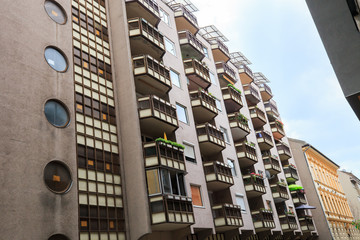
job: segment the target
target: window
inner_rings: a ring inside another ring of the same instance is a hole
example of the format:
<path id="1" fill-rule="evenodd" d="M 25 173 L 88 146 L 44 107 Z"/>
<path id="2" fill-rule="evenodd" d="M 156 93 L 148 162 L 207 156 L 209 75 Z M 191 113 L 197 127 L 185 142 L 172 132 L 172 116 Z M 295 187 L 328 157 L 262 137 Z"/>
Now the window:
<path id="1" fill-rule="evenodd" d="M 54 234 L 56 235 L 52 235 L 48 240 L 69 240 L 69 238 L 64 235 L 60 234 Z"/>
<path id="2" fill-rule="evenodd" d="M 68 191 L 71 186 L 72 182 L 70 171 L 66 165 L 59 161 L 50 161 L 46 166 L 44 170 L 44 180 L 47 187 L 52 191 L 56 193 L 64 193 Z"/>
<path id="3" fill-rule="evenodd" d="M 161 176 L 163 188 L 163 193 L 178 195 L 186 196 L 184 177 L 182 173 L 178 173 L 170 171 L 166 169 L 161 169 Z"/>
<path id="4" fill-rule="evenodd" d="M 224 136 L 226 142 L 229 143 L 230 143 L 230 142 L 227 130 L 226 128 L 220 127 L 220 129 Z"/>
<path id="5" fill-rule="evenodd" d="M 208 53 L 208 49 L 205 47 L 203 47 L 203 49 L 205 57 L 209 58 Z"/>
<path id="6" fill-rule="evenodd" d="M 194 147 L 188 144 L 184 143 L 185 149 L 184 151 L 186 160 L 192 162 L 196 162 L 195 153 Z"/>
<path id="7" fill-rule="evenodd" d="M 172 83 L 173 84 L 178 87 L 181 88 L 180 82 L 180 78 L 179 74 L 171 69 L 170 70 L 170 76 Z"/>
<path id="8" fill-rule="evenodd" d="M 59 102 L 55 100 L 51 100 L 47 101 L 44 108 L 44 112 L 47 119 L 51 124 L 57 127 L 65 127 L 68 125 L 69 121 L 69 115 L 64 105 Z"/>
<path id="9" fill-rule="evenodd" d="M 200 187 L 198 186 L 191 185 L 191 189 L 192 201 L 194 206 L 203 206 L 203 204 L 201 194 Z"/>
<path id="10" fill-rule="evenodd" d="M 52 1 L 45 1 L 45 5 L 44 3 L 45 10 L 49 16 L 52 20 L 59 24 L 65 24 L 67 20 L 66 14 L 64 9 L 58 4 Z"/>
<path id="11" fill-rule="evenodd" d="M 164 37 L 165 41 L 165 47 L 167 51 L 171 53 L 175 56 L 176 56 L 176 52 L 174 43 L 170 40 L 168 38 Z"/>
<path id="12" fill-rule="evenodd" d="M 57 71 L 62 72 L 66 71 L 68 66 L 64 54 L 62 53 L 58 50 L 53 47 L 47 47 L 45 50 L 45 58 L 50 67 Z"/>
<path id="13" fill-rule="evenodd" d="M 219 111 L 222 111 L 222 108 L 220 100 L 216 99 L 215 98 L 216 102 L 216 106 Z"/>
<path id="14" fill-rule="evenodd" d="M 229 159 L 228 158 L 228 163 L 231 167 L 232 174 L 233 176 L 237 176 L 237 173 L 235 168 L 235 164 L 233 160 Z"/>
<path id="15" fill-rule="evenodd" d="M 237 205 L 241 206 L 241 211 L 244 213 L 246 213 L 246 209 L 245 205 L 244 196 L 242 195 L 236 195 L 236 201 Z"/>
<path id="16" fill-rule="evenodd" d="M 211 72 L 209 72 L 210 77 L 211 81 L 212 84 L 217 85 L 216 79 L 214 74 Z"/>
<path id="17" fill-rule="evenodd" d="M 168 14 L 164 10 L 160 8 L 159 11 L 161 20 L 167 24 L 169 27 L 170 25 L 170 19 Z"/>
<path id="18" fill-rule="evenodd" d="M 148 189 L 148 194 L 150 195 L 154 194 L 161 193 L 160 186 L 158 171 L 157 169 L 153 169 L 151 170 L 147 170 L 146 173 Z"/>
<path id="19" fill-rule="evenodd" d="M 271 201 L 270 200 L 266 200 L 267 209 L 273 210 L 272 209 Z"/>
<path id="20" fill-rule="evenodd" d="M 176 104 L 177 114 L 178 118 L 180 121 L 185 123 L 188 124 L 188 119 L 186 107 L 183 106 L 179 104 Z"/>

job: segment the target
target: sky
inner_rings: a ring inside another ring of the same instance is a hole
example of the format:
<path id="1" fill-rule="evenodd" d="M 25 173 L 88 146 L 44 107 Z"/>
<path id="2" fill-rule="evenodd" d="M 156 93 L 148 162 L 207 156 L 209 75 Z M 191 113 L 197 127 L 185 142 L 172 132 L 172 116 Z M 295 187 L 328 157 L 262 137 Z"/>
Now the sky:
<path id="1" fill-rule="evenodd" d="M 288 137 L 304 140 L 312 145 L 340 166 L 340 169 L 345 169 L 352 172 L 360 178 L 360 143 L 359 139 L 360 131 L 360 123 L 345 98 L 343 94 L 309 11 L 304 0 L 223 0 L 220 5 L 218 0 L 190 0 L 199 10 L 196 14 L 200 26 L 215 25 L 229 40 L 226 44 L 231 52 L 241 51 L 252 63 L 250 68 L 255 72 L 262 72 L 270 81 L 271 88 L 280 113 Z"/>

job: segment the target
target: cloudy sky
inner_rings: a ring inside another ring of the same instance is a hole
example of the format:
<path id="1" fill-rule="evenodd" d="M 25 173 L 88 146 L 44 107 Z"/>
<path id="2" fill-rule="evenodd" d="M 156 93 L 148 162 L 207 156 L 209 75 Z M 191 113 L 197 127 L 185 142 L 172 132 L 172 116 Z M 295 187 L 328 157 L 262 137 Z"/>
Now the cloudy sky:
<path id="1" fill-rule="evenodd" d="M 227 44 L 231 52 L 240 51 L 254 64 L 250 65 L 254 72 L 261 72 L 271 81 L 270 85 L 279 109 L 288 137 L 296 138 L 307 141 L 343 168 L 360 176 L 360 143 L 359 139 L 360 131 L 360 123 L 351 109 L 344 97 L 312 19 L 310 13 L 304 0 L 223 0 L 220 5 L 218 0 L 191 0 L 199 10 L 196 14 L 200 26 L 214 25 L 230 40 Z"/>

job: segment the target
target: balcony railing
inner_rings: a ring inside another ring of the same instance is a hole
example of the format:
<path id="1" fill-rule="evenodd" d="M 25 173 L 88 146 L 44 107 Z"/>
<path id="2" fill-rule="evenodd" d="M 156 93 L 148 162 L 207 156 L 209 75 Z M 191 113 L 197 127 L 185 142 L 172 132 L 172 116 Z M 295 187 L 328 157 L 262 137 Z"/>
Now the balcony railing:
<path id="1" fill-rule="evenodd" d="M 225 231 L 233 229 L 236 229 L 243 226 L 243 222 L 241 212 L 241 206 L 230 204 L 222 204 L 220 205 L 216 205 L 212 207 L 213 216 L 214 220 L 215 227 L 217 231 Z"/>
<path id="2" fill-rule="evenodd" d="M 264 165 L 266 170 L 267 170 L 272 174 L 277 174 L 281 172 L 281 169 L 279 161 L 277 158 L 277 156 L 267 155 L 262 157 L 263 159 Z"/>
<path id="3" fill-rule="evenodd" d="M 271 89 L 266 83 L 262 83 L 258 85 L 259 87 L 259 88 L 261 95 L 263 101 L 268 101 L 273 97 Z"/>
<path id="4" fill-rule="evenodd" d="M 282 230 L 286 232 L 287 231 L 293 231 L 297 229 L 298 229 L 298 227 L 295 215 L 293 214 L 284 213 L 284 214 L 279 215 L 279 218 Z"/>
<path id="5" fill-rule="evenodd" d="M 275 228 L 275 224 L 272 211 L 266 210 L 256 210 L 258 211 L 253 211 L 251 212 L 254 225 L 255 229 L 257 232 L 260 231 Z"/>
<path id="6" fill-rule="evenodd" d="M 236 81 L 235 71 L 230 68 L 227 63 L 223 62 L 216 62 L 215 65 L 216 63 L 217 74 L 224 80 L 228 83 L 230 84 L 234 84 L 237 80 Z"/>
<path id="7" fill-rule="evenodd" d="M 138 100 L 138 107 L 140 122 L 141 129 L 142 133 L 144 133 L 154 137 L 160 137 L 164 132 L 168 133 L 172 133 L 174 131 L 178 128 L 178 121 L 176 111 L 176 106 L 175 106 L 156 96 L 151 96 L 140 98 Z"/>
<path id="8" fill-rule="evenodd" d="M 199 29 L 197 19 L 195 15 L 191 12 L 183 5 L 181 3 L 177 3 L 177 4 L 170 5 L 175 14 L 175 18 L 177 30 L 181 31 L 182 30 L 189 30 L 194 36 L 198 31 Z"/>
<path id="9" fill-rule="evenodd" d="M 152 0 L 126 0 L 126 7 L 127 17 L 130 18 L 141 17 L 145 19 L 149 22 L 154 26 L 157 26 L 160 21 L 160 17 L 159 8 L 156 2 Z"/>
<path id="10" fill-rule="evenodd" d="M 235 144 L 235 148 L 237 153 L 237 157 L 239 162 L 239 164 L 243 169 L 243 167 L 247 167 L 253 165 L 258 161 L 256 153 L 256 150 L 255 143 L 241 142 L 243 143 L 237 143 Z"/>
<path id="11" fill-rule="evenodd" d="M 188 88 L 191 90 L 195 90 L 199 89 L 199 87 L 203 89 L 207 89 L 211 84 L 210 73 L 209 75 L 209 70 L 206 66 L 196 59 L 187 59 L 183 61 L 184 65 L 185 73 L 189 80 L 189 84 Z"/>
<path id="12" fill-rule="evenodd" d="M 213 59 L 214 57 L 215 62 L 221 61 L 226 62 L 230 59 L 230 54 L 228 48 L 221 40 L 217 39 L 211 42 L 211 46 L 213 54 Z"/>
<path id="13" fill-rule="evenodd" d="M 190 91 L 190 96 L 194 117 L 196 123 L 202 123 L 207 122 L 213 119 L 218 113 L 215 100 L 214 97 L 213 97 L 203 90 L 196 90 L 191 92 Z"/>
<path id="14" fill-rule="evenodd" d="M 155 196 L 151 196 L 149 197 L 151 217 L 152 229 L 157 231 L 166 230 L 172 230 L 191 225 L 195 222 L 193 211 L 192 202 L 191 198 L 187 197 L 180 196 L 174 195 L 159 195 Z"/>
<path id="15" fill-rule="evenodd" d="M 166 96 L 168 91 L 172 88 L 172 83 L 171 83 L 169 70 L 163 65 L 149 55 L 139 56 L 133 57 L 133 67 L 135 83 L 136 87 L 136 91 L 144 95 L 154 94 L 161 97 Z"/>
<path id="16" fill-rule="evenodd" d="M 129 32 L 131 47 L 131 51 L 132 55 L 144 55 L 144 54 L 153 56 L 155 58 L 160 61 L 162 57 L 165 53 L 164 38 L 162 34 L 153 26 L 144 19 L 140 18 L 135 18 L 131 19 L 128 19 Z"/>
<path id="17" fill-rule="evenodd" d="M 271 149 L 274 145 L 273 144 L 271 134 L 266 131 L 257 131 L 256 134 L 257 139 L 258 143 L 259 146 L 262 151 Z"/>
<path id="18" fill-rule="evenodd" d="M 266 193 L 265 183 L 264 182 L 264 178 L 255 175 L 249 174 L 247 175 L 243 175 L 243 179 L 245 187 L 245 189 L 247 193 L 247 197 L 249 198 L 256 197 L 262 195 Z"/>
<path id="19" fill-rule="evenodd" d="M 282 123 L 278 122 L 280 121 L 275 120 L 274 122 L 270 122 L 271 129 L 274 137 L 275 139 L 279 140 L 285 136 L 284 128 L 283 127 Z"/>
<path id="20" fill-rule="evenodd" d="M 243 103 L 241 97 L 241 92 L 230 85 L 229 85 L 226 87 L 221 88 L 222 92 L 223 98 L 227 112 L 228 113 L 238 112 L 243 106 Z"/>
<path id="21" fill-rule="evenodd" d="M 314 225 L 312 216 L 308 215 L 309 216 L 298 216 L 299 221 L 301 229 L 304 232 L 313 231 L 315 230 L 315 226 Z"/>
<path id="22" fill-rule="evenodd" d="M 245 96 L 248 103 L 248 105 L 252 106 L 255 105 L 260 102 L 260 96 L 256 88 L 251 84 L 246 84 L 248 85 L 243 85 L 244 91 Z"/>
<path id="23" fill-rule="evenodd" d="M 222 190 L 228 188 L 234 184 L 231 168 L 229 165 L 216 161 L 212 161 L 214 162 L 204 162 L 203 166 L 204 166 L 205 177 L 207 182 L 207 186 L 209 190 L 214 191 Z"/>
<path id="24" fill-rule="evenodd" d="M 270 99 L 268 102 L 264 102 L 265 106 L 265 109 L 268 114 L 271 114 L 278 117 L 279 115 L 276 103 L 274 100 Z"/>
<path id="25" fill-rule="evenodd" d="M 272 192 L 272 196 L 273 196 L 275 202 L 280 202 L 285 201 L 289 199 L 288 188 L 286 184 L 284 183 L 278 183 L 276 184 L 271 184 L 270 187 Z"/>
<path id="26" fill-rule="evenodd" d="M 284 169 L 285 176 L 288 182 L 295 182 L 299 180 L 298 174 L 296 168 L 292 167 L 294 166 L 288 165 L 290 166 L 286 166 L 282 169 Z"/>
<path id="27" fill-rule="evenodd" d="M 162 166 L 175 169 L 179 171 L 186 171 L 185 165 L 184 154 L 184 150 L 178 147 L 159 141 L 144 143 L 143 147 L 144 153 L 145 167 L 151 167 Z"/>
<path id="28" fill-rule="evenodd" d="M 281 142 L 277 144 L 276 145 L 281 162 L 282 161 L 287 160 L 292 157 L 290 150 L 290 148 L 284 143 Z"/>
<path id="29" fill-rule="evenodd" d="M 238 70 L 240 77 L 241 83 L 244 85 L 252 83 L 254 81 L 253 74 L 252 70 L 246 65 L 241 65 L 239 69 Z"/>
<path id="30" fill-rule="evenodd" d="M 238 140 L 242 139 L 247 136 L 250 132 L 248 121 L 242 114 L 238 113 L 230 113 L 232 114 L 228 114 L 228 117 L 232 135 L 233 137 L 234 142 L 238 141 Z"/>
<path id="31" fill-rule="evenodd" d="M 183 59 L 194 58 L 198 60 L 202 60 L 205 56 L 204 49 L 205 48 L 203 44 L 190 32 L 186 30 L 184 31 L 179 31 L 178 33 L 181 50 Z"/>
<path id="32" fill-rule="evenodd" d="M 255 106 L 253 107 L 249 107 L 250 115 L 250 116 L 252 120 L 253 125 L 255 129 L 259 129 L 260 128 L 266 124 L 266 120 L 265 113 L 260 109 Z"/>
<path id="33" fill-rule="evenodd" d="M 307 202 L 303 191 L 301 190 L 297 190 L 295 191 L 291 191 L 290 193 L 292 197 L 293 202 L 295 205 L 306 204 Z"/>
<path id="34" fill-rule="evenodd" d="M 218 129 L 214 126 L 209 123 L 204 123 L 206 124 L 201 124 L 196 126 L 196 129 L 201 152 L 203 155 L 207 156 L 215 154 L 221 152 L 226 146 L 223 134 L 220 129 Z"/>

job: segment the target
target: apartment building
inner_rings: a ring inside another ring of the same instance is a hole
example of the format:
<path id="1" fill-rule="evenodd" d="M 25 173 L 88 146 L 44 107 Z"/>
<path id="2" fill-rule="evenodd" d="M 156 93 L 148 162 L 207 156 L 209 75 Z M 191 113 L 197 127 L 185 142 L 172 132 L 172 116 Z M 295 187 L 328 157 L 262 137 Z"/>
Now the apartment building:
<path id="1" fill-rule="evenodd" d="M 347 201 L 349 205 L 352 214 L 355 220 L 359 220 L 360 218 L 360 179 L 353 174 L 352 172 L 348 172 L 344 170 L 339 170 L 338 173 L 340 183 L 343 190 L 347 198 Z"/>
<path id="2" fill-rule="evenodd" d="M 360 239 L 359 230 L 354 228 L 351 224 L 354 219 L 352 214 L 345 194 L 339 180 L 338 170 L 339 166 L 328 158 L 313 146 L 303 141 L 295 139 L 289 139 L 294 158 L 296 163 L 299 168 L 299 172 L 302 177 L 308 198 L 309 204 L 317 208 L 313 211 L 315 220 L 319 234 L 319 239 Z"/>
<path id="3" fill-rule="evenodd" d="M 251 62 L 240 52 L 230 53 L 226 45 L 228 39 L 214 26 L 199 27 L 194 13 L 198 9 L 189 1 L 128 0 L 124 1 L 82 0 L 6 1 L 0 11 L 5 28 L 1 37 L 3 83 L 0 94 L 1 121 L 0 158 L 1 163 L 0 174 L 4 187 L 0 194 L 1 202 L 0 231 L 3 239 L 69 239 L 92 240 L 159 239 L 316 239 L 318 235 L 310 210 L 304 210 L 307 201 L 298 172 L 268 80 L 262 73 L 253 73 L 249 66 Z M 301 187 L 297 189 L 288 187 L 295 184 Z"/>

